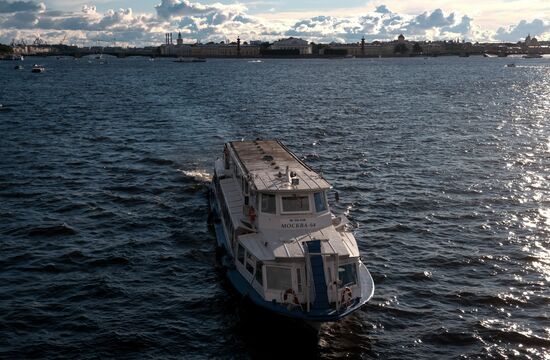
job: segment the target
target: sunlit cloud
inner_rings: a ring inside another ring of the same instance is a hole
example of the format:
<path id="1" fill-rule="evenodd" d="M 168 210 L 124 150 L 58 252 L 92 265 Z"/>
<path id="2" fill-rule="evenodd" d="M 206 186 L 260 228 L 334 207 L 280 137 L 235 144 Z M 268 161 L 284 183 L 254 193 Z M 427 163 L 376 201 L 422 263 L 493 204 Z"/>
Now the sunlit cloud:
<path id="1" fill-rule="evenodd" d="M 435 1 L 423 0 L 389 5 L 382 1 L 375 0 L 360 8 L 334 8 L 329 15 L 316 11 L 252 13 L 244 3 L 225 4 L 219 3 L 205 4 L 199 1 L 185 0 L 162 0 L 147 13 L 136 13 L 130 8 L 101 11 L 92 3 L 82 5 L 79 11 L 62 11 L 48 8 L 43 3 L 31 0 L 19 1 L 0 0 L 0 42 L 8 42 L 12 39 L 41 37 L 52 44 L 67 37 L 67 43 L 81 43 L 95 39 L 116 39 L 119 44 L 143 45 L 158 44 L 164 40 L 163 32 L 181 32 L 186 42 L 201 41 L 218 41 L 240 37 L 244 39 L 272 41 L 283 37 L 294 36 L 317 42 L 357 42 L 364 36 L 368 41 L 395 39 L 401 32 L 409 39 L 466 39 L 472 41 L 518 41 L 528 35 L 546 37 L 550 32 L 550 19 L 539 16 L 527 16 L 535 9 L 548 9 L 537 14 L 550 14 L 550 2 L 538 0 L 529 1 L 529 6 L 518 6 L 519 1 L 510 2 L 493 0 L 481 3 L 476 7 L 466 7 L 465 3 L 472 5 L 473 1 L 467 0 L 459 4 L 449 0 Z M 479 18 L 488 19 L 482 15 L 489 11 L 488 3 L 493 4 L 492 12 L 510 11 L 517 20 L 490 28 L 481 27 Z M 521 10 L 513 11 L 510 3 L 514 3 Z M 526 18 L 517 18 L 522 13 Z"/>

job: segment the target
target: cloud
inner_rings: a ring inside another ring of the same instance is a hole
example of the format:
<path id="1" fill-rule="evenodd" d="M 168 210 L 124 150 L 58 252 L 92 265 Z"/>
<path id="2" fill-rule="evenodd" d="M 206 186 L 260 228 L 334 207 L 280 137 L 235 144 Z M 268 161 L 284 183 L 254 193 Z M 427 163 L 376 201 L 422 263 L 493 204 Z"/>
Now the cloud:
<path id="1" fill-rule="evenodd" d="M 471 18 L 465 15 L 460 17 L 454 13 L 446 14 L 440 9 L 414 16 L 394 13 L 385 6 L 379 6 L 372 12 L 358 16 L 341 17 L 321 16 L 300 20 L 292 25 L 285 35 L 303 37 L 316 41 L 328 42 L 332 41 L 345 42 L 357 42 L 364 36 L 368 41 L 396 39 L 399 34 L 405 34 L 408 39 L 428 39 L 466 37 L 470 37 L 472 33 Z"/>
<path id="2" fill-rule="evenodd" d="M 9 2 L 4 0 L 0 0 L 0 14 L 5 13 L 29 12 L 39 12 L 45 10 L 45 5 L 42 3 L 37 3 L 33 1 L 21 1 Z"/>
<path id="3" fill-rule="evenodd" d="M 206 5 L 196 2 L 191 2 L 187 0 L 162 0 L 160 4 L 155 6 L 156 12 L 160 18 L 169 19 L 179 17 L 215 16 L 220 21 L 234 19 L 236 16 L 245 14 L 247 10 L 246 6 L 241 4 L 227 5 L 217 3 L 210 5 Z"/>
<path id="4" fill-rule="evenodd" d="M 508 41 L 515 42 L 523 39 L 529 34 L 532 36 L 539 36 L 548 32 L 550 32 L 550 22 L 546 22 L 540 19 L 535 19 L 529 23 L 525 20 L 520 21 L 517 25 L 512 25 L 506 28 L 500 27 L 496 32 L 495 39 L 502 41 Z"/>
<path id="5" fill-rule="evenodd" d="M 46 11 L 45 6 L 27 1 L 24 8 L 18 4 L 20 11 L 7 13 L 0 13 L 0 40 L 7 43 L 10 38 L 19 38 L 33 39 L 38 36 L 50 43 L 55 43 L 66 37 L 67 43 L 77 43 L 82 44 L 83 40 L 91 41 L 99 38 L 118 39 L 118 43 L 140 45 L 156 43 L 166 29 L 162 26 L 153 15 L 142 15 L 134 14 L 132 9 L 109 10 L 104 13 L 99 13 L 95 6 L 83 6 L 81 12 Z"/>
<path id="6" fill-rule="evenodd" d="M 217 41 L 229 38 L 234 39 L 238 36 L 253 38 L 269 38 L 275 36 L 281 36 L 286 29 L 275 21 L 267 22 L 248 14 L 248 9 L 243 4 L 236 4 L 228 5 L 217 3 L 206 5 L 197 2 L 193 2 L 186 0 L 162 0 L 160 4 L 155 7 L 158 20 L 167 22 L 183 34 L 187 41 L 192 41 L 196 40 L 205 41 Z"/>
<path id="7" fill-rule="evenodd" d="M 474 20 L 466 15 L 464 15 L 461 19 L 459 23 L 444 27 L 444 30 L 448 32 L 455 33 L 466 34 L 470 33 L 473 27 L 472 26 L 472 20 Z"/>

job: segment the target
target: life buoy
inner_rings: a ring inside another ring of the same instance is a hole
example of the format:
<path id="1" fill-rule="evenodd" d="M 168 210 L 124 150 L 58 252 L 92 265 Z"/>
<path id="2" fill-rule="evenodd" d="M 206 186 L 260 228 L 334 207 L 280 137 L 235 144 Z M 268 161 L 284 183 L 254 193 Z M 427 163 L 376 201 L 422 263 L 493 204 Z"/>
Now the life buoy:
<path id="1" fill-rule="evenodd" d="M 340 300 L 341 304 L 346 306 L 351 302 L 352 298 L 352 292 L 350 288 L 349 287 L 345 287 L 342 291 L 341 294 L 341 298 Z"/>
<path id="2" fill-rule="evenodd" d="M 248 216 L 251 222 L 254 222 L 256 217 L 256 214 L 254 208 L 251 206 L 249 207 Z"/>
<path id="3" fill-rule="evenodd" d="M 284 291 L 282 298 L 284 303 L 289 303 L 289 300 L 291 300 L 291 304 L 292 303 L 296 305 L 300 305 L 299 299 L 293 289 L 290 288 Z"/>

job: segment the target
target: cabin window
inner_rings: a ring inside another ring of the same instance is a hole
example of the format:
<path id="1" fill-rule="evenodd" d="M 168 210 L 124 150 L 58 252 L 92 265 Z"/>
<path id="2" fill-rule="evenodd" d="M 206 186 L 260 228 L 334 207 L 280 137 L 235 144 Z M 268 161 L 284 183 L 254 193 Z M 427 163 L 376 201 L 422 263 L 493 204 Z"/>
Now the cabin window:
<path id="1" fill-rule="evenodd" d="M 276 208 L 275 195 L 269 194 L 262 194 L 261 198 L 262 200 L 262 207 L 261 205 L 262 212 L 267 213 L 275 214 L 276 212 Z"/>
<path id="2" fill-rule="evenodd" d="M 276 267 L 266 266 L 267 284 L 267 288 L 274 290 L 284 290 L 292 288 L 291 269 L 287 268 Z"/>
<path id="3" fill-rule="evenodd" d="M 245 254 L 244 248 L 240 245 L 242 244 L 238 244 L 237 259 L 241 264 L 244 264 L 244 260 Z"/>
<path id="4" fill-rule="evenodd" d="M 356 266 L 355 262 L 350 264 L 340 265 L 338 270 L 339 274 L 340 286 L 343 287 L 354 285 L 357 283 L 357 273 Z"/>
<path id="5" fill-rule="evenodd" d="M 263 286 L 263 266 L 262 262 L 257 262 L 256 265 L 256 269 L 255 278 L 258 283 Z"/>
<path id="6" fill-rule="evenodd" d="M 246 259 L 246 268 L 251 274 L 254 272 L 254 268 L 255 260 L 253 256 L 247 251 Z"/>
<path id="7" fill-rule="evenodd" d="M 305 195 L 298 196 L 296 195 L 291 196 L 282 196 L 282 212 L 309 212 L 309 196 Z"/>
<path id="8" fill-rule="evenodd" d="M 314 193 L 314 197 L 316 212 L 323 212 L 327 210 L 327 207 L 324 193 L 322 192 L 316 192 L 318 193 Z"/>

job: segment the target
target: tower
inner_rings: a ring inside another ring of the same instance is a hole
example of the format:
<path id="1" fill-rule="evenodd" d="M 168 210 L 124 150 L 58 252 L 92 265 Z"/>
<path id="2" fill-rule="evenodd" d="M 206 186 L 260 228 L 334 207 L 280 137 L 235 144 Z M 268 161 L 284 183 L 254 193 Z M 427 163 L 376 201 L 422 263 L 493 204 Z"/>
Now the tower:
<path id="1" fill-rule="evenodd" d="M 241 41 L 239 36 L 238 35 L 237 42 L 237 55 L 240 56 L 240 49 L 241 51 L 240 47 Z"/>
<path id="2" fill-rule="evenodd" d="M 177 45 L 183 45 L 183 41 L 182 39 L 181 32 L 179 32 L 178 35 L 177 41 Z"/>
<path id="3" fill-rule="evenodd" d="M 364 56 L 365 54 L 365 40 L 364 35 L 361 40 L 361 55 Z"/>

